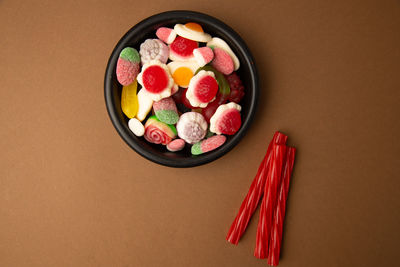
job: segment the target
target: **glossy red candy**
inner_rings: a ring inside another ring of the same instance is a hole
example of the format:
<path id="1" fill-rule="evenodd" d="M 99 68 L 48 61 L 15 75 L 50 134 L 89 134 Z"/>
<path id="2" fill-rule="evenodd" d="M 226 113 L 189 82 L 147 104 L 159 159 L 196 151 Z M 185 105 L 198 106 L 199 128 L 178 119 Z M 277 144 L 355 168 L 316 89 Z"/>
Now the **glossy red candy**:
<path id="1" fill-rule="evenodd" d="M 219 106 L 226 103 L 227 99 L 227 97 L 220 94 L 218 94 L 216 99 L 208 104 L 207 107 L 203 108 L 201 112 L 204 117 L 208 123 L 210 122 L 210 118 L 212 117 Z"/>
<path id="2" fill-rule="evenodd" d="M 216 80 L 216 79 L 211 76 L 208 75 L 203 77 L 199 80 L 195 86 L 194 93 L 197 99 L 203 103 L 207 103 L 211 101 L 216 95 L 218 91 L 218 84 Z"/>
<path id="3" fill-rule="evenodd" d="M 272 155 L 272 148 L 274 144 L 280 144 L 285 145 L 288 137 L 280 132 L 276 132 L 273 137 L 269 145 L 266 153 L 264 158 L 259 167 L 255 177 L 252 183 L 246 196 L 241 205 L 237 215 L 234 220 L 227 234 L 226 239 L 229 242 L 236 245 L 238 244 L 239 240 L 244 233 L 251 218 L 256 209 L 259 202 L 264 192 L 266 182 L 267 174 L 269 171 L 269 167 Z"/>
<path id="4" fill-rule="evenodd" d="M 273 219 L 273 214 L 276 204 L 277 197 L 278 193 L 278 188 L 281 182 L 281 174 L 286 154 L 287 149 L 287 145 L 279 145 L 275 144 L 272 149 L 272 154 L 264 190 L 264 195 L 263 200 L 261 204 L 260 211 L 260 216 L 257 229 L 256 240 L 256 245 L 254 253 L 254 256 L 258 258 L 263 259 L 268 257 L 269 241 Z"/>
<path id="5" fill-rule="evenodd" d="M 244 95 L 244 87 L 241 80 L 240 79 L 236 72 L 233 72 L 232 74 L 225 76 L 226 79 L 231 89 L 229 97 L 229 101 L 233 102 L 238 103 L 240 102 Z"/>
<path id="6" fill-rule="evenodd" d="M 148 92 L 156 94 L 161 92 L 168 86 L 169 80 L 168 76 L 163 68 L 157 65 L 152 65 L 154 66 L 150 66 L 145 69 L 142 76 L 143 84 Z"/>
<path id="7" fill-rule="evenodd" d="M 217 121 L 217 127 L 218 131 L 222 133 L 222 134 L 231 135 L 235 134 L 237 132 L 241 125 L 241 118 L 240 111 L 234 108 L 231 108 L 231 109 L 224 111 L 220 118 Z"/>
<path id="8" fill-rule="evenodd" d="M 180 36 L 177 36 L 174 41 L 170 44 L 170 49 L 171 51 L 179 56 L 184 58 L 193 56 L 193 50 L 197 48 L 198 48 L 198 43 L 194 41 L 184 38 Z"/>
<path id="9" fill-rule="evenodd" d="M 244 91 L 238 90 L 231 90 L 231 92 L 229 96 L 229 101 L 237 103 L 239 103 L 244 96 Z"/>
<path id="10" fill-rule="evenodd" d="M 296 149 L 292 147 L 288 147 L 286 159 L 285 164 L 283 168 L 282 175 L 282 179 L 280 187 L 278 193 L 277 205 L 274 211 L 274 216 L 273 223 L 270 236 L 269 245 L 268 264 L 272 266 L 278 266 L 279 262 L 280 253 L 283 230 L 283 222 L 285 217 L 286 205 L 287 198 L 289 189 L 289 185 L 294 163 Z"/>

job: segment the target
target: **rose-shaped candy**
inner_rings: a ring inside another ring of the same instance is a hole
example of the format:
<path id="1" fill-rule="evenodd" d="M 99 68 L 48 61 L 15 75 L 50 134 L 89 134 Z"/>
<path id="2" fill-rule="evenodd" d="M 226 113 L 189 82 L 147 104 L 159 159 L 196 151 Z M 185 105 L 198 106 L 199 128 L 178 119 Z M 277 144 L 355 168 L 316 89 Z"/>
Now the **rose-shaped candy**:
<path id="1" fill-rule="evenodd" d="M 174 126 L 166 124 L 158 120 L 156 116 L 151 116 L 146 122 L 145 126 L 145 130 L 144 137 L 147 141 L 152 143 L 159 144 L 167 145 L 169 143 L 177 136 L 177 132 Z"/>

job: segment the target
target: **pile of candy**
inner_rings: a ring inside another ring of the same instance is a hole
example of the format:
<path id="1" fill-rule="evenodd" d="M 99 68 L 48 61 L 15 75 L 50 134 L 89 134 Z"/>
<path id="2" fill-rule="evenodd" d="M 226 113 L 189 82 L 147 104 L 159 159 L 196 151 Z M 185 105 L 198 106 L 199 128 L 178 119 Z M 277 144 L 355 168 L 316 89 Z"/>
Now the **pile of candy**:
<path id="1" fill-rule="evenodd" d="M 239 69 L 240 63 L 237 57 L 225 41 L 205 33 L 199 24 L 191 22 L 184 24 L 177 24 L 172 28 L 160 27 L 155 34 L 159 39 L 147 39 L 140 46 L 139 53 L 135 48 L 127 47 L 121 51 L 117 64 L 116 71 L 117 79 L 123 87 L 121 97 L 121 107 L 124 114 L 130 119 L 128 125 L 132 132 L 137 136 L 142 136 L 150 143 L 165 145 L 169 151 L 178 151 L 183 149 L 186 144 L 191 144 L 191 154 L 198 155 L 211 151 L 221 146 L 226 140 L 226 135 L 233 135 L 241 128 L 241 106 L 238 104 L 244 96 L 244 88 L 240 79 L 235 71 Z M 141 87 L 138 92 L 138 83 Z"/>

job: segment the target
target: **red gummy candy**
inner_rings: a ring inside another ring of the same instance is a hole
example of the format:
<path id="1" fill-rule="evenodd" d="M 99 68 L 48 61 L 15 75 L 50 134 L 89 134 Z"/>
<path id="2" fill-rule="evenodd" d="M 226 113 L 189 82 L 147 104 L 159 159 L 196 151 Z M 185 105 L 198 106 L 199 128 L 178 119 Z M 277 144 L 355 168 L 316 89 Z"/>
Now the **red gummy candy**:
<path id="1" fill-rule="evenodd" d="M 206 76 L 201 78 L 197 83 L 195 87 L 194 93 L 198 100 L 204 103 L 210 102 L 216 95 L 218 91 L 218 84 L 215 78 L 211 77 L 213 76 Z"/>
<path id="2" fill-rule="evenodd" d="M 239 129 L 241 125 L 241 118 L 240 113 L 237 109 L 233 108 L 232 108 L 225 111 L 224 112 L 219 120 L 218 119 L 217 126 L 219 131 L 223 134 L 232 135 L 236 133 Z"/>
<path id="3" fill-rule="evenodd" d="M 170 49 L 177 54 L 183 57 L 188 57 L 192 55 L 195 48 L 198 48 L 198 43 L 194 41 L 184 38 L 180 36 L 177 36 L 174 41 L 170 44 Z"/>
<path id="4" fill-rule="evenodd" d="M 240 102 L 244 95 L 244 91 L 238 90 L 231 90 L 229 97 L 229 101 L 233 102 L 238 103 Z"/>
<path id="5" fill-rule="evenodd" d="M 240 79 L 236 72 L 233 72 L 232 74 L 225 76 L 226 79 L 229 84 L 231 91 L 229 97 L 229 101 L 233 102 L 238 103 L 240 102 L 244 95 L 244 87 L 241 80 Z"/>
<path id="6" fill-rule="evenodd" d="M 226 96 L 224 96 L 220 94 L 218 94 L 216 99 L 208 104 L 207 107 L 203 108 L 201 112 L 204 117 L 208 123 L 210 122 L 210 118 L 212 117 L 219 106 L 225 103 L 226 103 L 227 99 Z"/>
<path id="7" fill-rule="evenodd" d="M 147 91 L 151 93 L 155 93 L 156 94 L 161 92 L 168 86 L 169 80 L 168 76 L 163 68 L 157 65 L 152 65 L 154 66 L 150 66 L 145 69 L 142 76 L 143 84 Z"/>
<path id="8" fill-rule="evenodd" d="M 201 149 L 203 153 L 205 153 L 213 150 L 221 146 L 226 141 L 226 137 L 223 135 L 215 135 L 201 142 Z"/>

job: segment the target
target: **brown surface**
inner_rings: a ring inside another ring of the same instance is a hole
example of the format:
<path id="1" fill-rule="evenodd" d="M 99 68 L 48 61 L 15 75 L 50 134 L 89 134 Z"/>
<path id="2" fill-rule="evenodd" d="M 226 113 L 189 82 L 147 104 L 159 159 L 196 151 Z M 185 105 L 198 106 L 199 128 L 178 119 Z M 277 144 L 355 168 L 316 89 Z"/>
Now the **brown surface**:
<path id="1" fill-rule="evenodd" d="M 397 262 L 400 219 L 400 167 L 399 123 L 400 105 L 400 3 L 396 1 L 256 1 L 247 7 L 248 1 L 226 1 L 226 8 L 215 8 L 216 1 L 198 1 L 191 4 L 186 1 L 110 1 L 104 4 L 97 1 L 34 1 L 8 1 L 0 1 L 0 73 L 1 77 L 0 116 L 0 266 L 266 266 L 266 262 L 252 257 L 258 216 L 252 221 L 242 242 L 236 247 L 225 242 L 225 235 L 244 196 L 274 131 L 279 129 L 290 135 L 290 142 L 299 149 L 289 198 L 281 266 L 395 266 Z M 170 9 L 192 9 L 208 13 L 221 19 L 238 31 L 247 42 L 257 60 L 262 84 L 261 106 L 251 130 L 238 146 L 226 156 L 208 165 L 190 169 L 176 169 L 159 166 L 144 159 L 130 149 L 116 133 L 107 115 L 103 98 L 103 76 L 107 59 L 118 39 L 133 25 L 149 15 Z"/>

